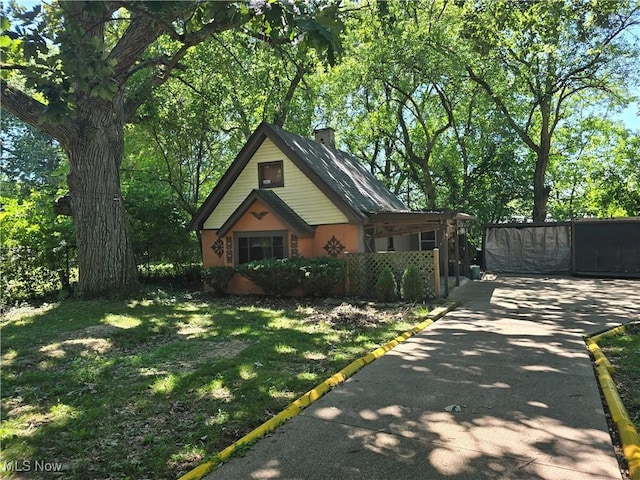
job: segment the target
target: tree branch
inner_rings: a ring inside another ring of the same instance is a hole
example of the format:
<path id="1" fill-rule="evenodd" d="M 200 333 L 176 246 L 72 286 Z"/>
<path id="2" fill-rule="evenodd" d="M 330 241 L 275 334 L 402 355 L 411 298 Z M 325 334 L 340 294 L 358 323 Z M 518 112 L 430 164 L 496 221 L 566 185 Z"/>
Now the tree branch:
<path id="1" fill-rule="evenodd" d="M 482 87 L 505 117 L 508 123 L 516 132 L 528 147 L 537 154 L 539 152 L 540 148 L 522 128 L 515 122 L 508 109 L 502 100 L 494 91 L 490 85 L 482 78 L 477 75 L 473 70 L 471 66 L 467 66 L 466 69 L 471 79 Z"/>
<path id="2" fill-rule="evenodd" d="M 30 97 L 23 92 L 8 85 L 4 80 L 0 80 L 1 93 L 0 94 L 0 105 L 22 121 L 39 129 L 55 138 L 64 146 L 68 145 L 71 139 L 78 134 L 77 124 L 70 120 L 65 120 L 58 122 L 49 121 L 45 119 L 46 105 Z"/>
<path id="3" fill-rule="evenodd" d="M 138 16 L 133 18 L 130 24 L 116 45 L 111 51 L 108 58 L 117 62 L 115 66 L 113 76 L 117 83 L 121 84 L 138 69 L 131 68 L 150 44 L 154 42 L 165 30 L 157 22 L 153 22 L 149 19 Z"/>

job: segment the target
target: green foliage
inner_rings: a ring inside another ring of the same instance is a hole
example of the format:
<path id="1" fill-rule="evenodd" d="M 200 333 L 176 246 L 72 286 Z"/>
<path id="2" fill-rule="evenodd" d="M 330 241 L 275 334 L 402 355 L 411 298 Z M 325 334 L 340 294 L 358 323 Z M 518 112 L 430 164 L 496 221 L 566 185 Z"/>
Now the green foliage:
<path id="1" fill-rule="evenodd" d="M 623 388 L 618 387 L 620 396 L 632 422 L 635 426 L 640 427 L 640 357 L 638 353 L 640 349 L 640 324 L 629 322 L 624 331 L 612 336 L 606 336 L 597 342 L 605 355 L 611 362 L 614 368 L 614 380 L 618 386 L 622 384 Z"/>
<path id="2" fill-rule="evenodd" d="M 484 90 L 486 97 L 492 100 L 506 123 L 518 135 L 521 144 L 533 153 L 535 170 L 531 183 L 533 187 L 533 221 L 547 220 L 547 204 L 551 191 L 547 170 L 553 157 L 562 153 L 558 140 L 558 129 L 573 115 L 581 115 L 575 109 L 583 100 L 590 107 L 599 102 L 603 105 L 616 105 L 629 91 L 629 86 L 638 81 L 637 72 L 630 59 L 638 56 L 638 50 L 625 33 L 638 23 L 639 9 L 625 0 L 602 3 L 540 2 L 520 2 L 517 9 L 507 0 L 500 0 L 484 5 L 477 4 L 465 10 L 462 34 L 471 48 L 467 51 L 466 70 L 471 80 Z"/>
<path id="3" fill-rule="evenodd" d="M 634 133 L 607 119 L 588 117 L 575 124 L 569 123 L 559 130 L 557 136 L 563 147 L 563 157 L 554 159 L 550 167 L 550 177 L 553 182 L 553 192 L 549 202 L 550 215 L 556 220 L 561 221 L 588 216 L 607 217 L 635 216 L 640 215 L 640 137 Z"/>
<path id="4" fill-rule="evenodd" d="M 397 283 L 394 275 L 392 271 L 389 267 L 385 267 L 378 278 L 375 285 L 375 291 L 377 298 L 385 302 L 393 301 L 397 299 Z"/>
<path id="5" fill-rule="evenodd" d="M 235 269 L 233 267 L 225 266 L 216 266 L 203 269 L 202 274 L 202 278 L 209 286 L 213 288 L 214 292 L 219 295 L 223 295 L 230 281 L 236 273 Z"/>
<path id="6" fill-rule="evenodd" d="M 272 258 L 260 260 L 238 266 L 237 272 L 248 278 L 263 289 L 268 294 L 284 295 L 300 285 L 305 295 L 326 296 L 343 280 L 346 269 L 345 260 L 328 257 L 320 257 L 309 259 L 302 257 L 293 257 L 288 259 L 278 259 Z"/>
<path id="7" fill-rule="evenodd" d="M 194 234 L 186 229 L 186 225 L 190 216 L 180 208 L 177 200 L 165 183 L 158 181 L 156 177 L 132 169 L 125 172 L 122 177 L 123 196 L 126 202 L 128 217 L 129 232 L 138 264 L 147 263 L 153 264 L 160 263 L 172 263 L 177 271 L 200 260 L 199 246 Z"/>
<path id="8" fill-rule="evenodd" d="M 68 172 L 68 166 L 61 148 L 53 138 L 22 122 L 10 113 L 3 110 L 0 116 L 0 141 L 2 145 L 1 159 L 2 165 L 2 176 L 7 180 L 19 186 L 19 195 L 28 195 L 31 188 L 54 190 L 63 186 L 65 176 Z"/>
<path id="9" fill-rule="evenodd" d="M 315 49 L 330 62 L 340 51 L 341 12 L 337 4 L 325 5 L 300 1 L 277 2 L 251 7 L 242 2 L 67 2 L 60 1 L 28 10 L 12 1 L 3 10 L 3 37 L 0 41 L 3 63 L 0 100 L 3 107 L 22 120 L 55 137 L 67 150 L 71 164 L 69 192 L 75 199 L 100 198 L 107 203 L 121 192 L 119 168 L 123 160 L 123 141 L 125 125 L 133 121 L 137 111 L 171 75 L 173 69 L 182 70 L 184 57 L 190 49 L 223 32 L 242 32 L 245 36 L 237 43 L 246 45 L 249 53 L 253 45 L 291 45 L 294 55 Z M 88 207 L 88 202 L 79 200 L 74 203 L 78 249 L 79 293 L 83 295 L 126 294 L 137 287 L 134 254 L 126 225 L 125 209 Z M 159 159 L 168 163 L 167 173 L 159 179 L 169 182 L 178 195 L 177 206 L 192 214 L 200 200 L 199 190 L 210 164 L 220 158 L 218 151 L 210 151 L 205 155 L 188 153 L 174 157 L 180 146 L 195 144 L 207 150 L 209 143 L 182 137 L 181 144 L 165 149 L 159 144 Z M 222 139 L 231 132 L 251 128 L 250 102 L 236 119 L 215 129 L 207 121 L 190 131 L 204 134 L 215 130 Z M 209 102 L 223 112 L 222 106 L 201 94 L 197 86 L 190 83 L 190 75 L 181 75 L 181 80 L 201 101 L 192 103 L 200 108 Z M 196 73 L 193 77 L 207 78 L 207 83 L 219 85 L 215 74 L 227 70 L 217 63 L 208 76 Z M 234 78 L 247 77 L 254 65 L 248 61 Z M 295 70 L 291 92 L 302 81 Z M 204 117 L 189 107 L 191 115 L 190 122 Z M 102 171 L 100 176 L 84 175 L 85 171 Z M 114 228 L 91 228 L 96 225 L 118 225 Z M 272 91 L 265 91 L 264 99 L 273 99 Z M 239 59 L 231 53 L 226 60 L 235 62 Z M 182 125 L 173 123 L 171 127 L 182 131 Z M 162 132 L 169 140 L 177 135 Z M 178 262 L 186 262 L 189 258 L 177 258 Z M 178 248 L 171 255 L 181 256 Z M 292 71 L 299 65 L 292 61 Z M 87 124 L 96 128 L 87 130 Z"/>
<path id="10" fill-rule="evenodd" d="M 345 260 L 331 257 L 318 257 L 311 259 L 296 258 L 295 261 L 300 264 L 300 268 L 303 272 L 302 281 L 302 286 L 304 294 L 310 296 L 319 296 L 323 297 L 329 295 L 334 288 L 343 280 L 346 270 L 346 264 Z"/>
<path id="11" fill-rule="evenodd" d="M 61 288 L 69 288 L 71 281 L 66 262 L 69 247 L 72 243 L 73 233 L 71 221 L 68 217 L 59 217 L 54 214 L 52 206 L 52 197 L 41 191 L 31 191 L 26 198 L 6 196 L 8 192 L 0 198 L 3 208 L 0 212 L 1 271 L 0 282 L 0 305 L 7 305 L 57 291 Z"/>
<path id="12" fill-rule="evenodd" d="M 423 278 L 419 271 L 415 265 L 410 265 L 404 272 L 401 279 L 401 296 L 403 300 L 415 303 L 424 301 L 425 297 L 425 287 Z"/>
<path id="13" fill-rule="evenodd" d="M 295 259 L 284 259 L 266 258 L 237 266 L 237 272 L 246 277 L 264 290 L 267 294 L 284 295 L 301 284 L 303 273 L 297 260 Z"/>

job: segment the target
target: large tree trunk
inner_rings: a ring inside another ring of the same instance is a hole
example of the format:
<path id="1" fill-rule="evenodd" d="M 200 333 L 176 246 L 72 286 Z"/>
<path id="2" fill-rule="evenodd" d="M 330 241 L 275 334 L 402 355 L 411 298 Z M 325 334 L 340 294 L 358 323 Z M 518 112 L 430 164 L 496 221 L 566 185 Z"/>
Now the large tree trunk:
<path id="1" fill-rule="evenodd" d="M 427 209 L 434 210 L 436 207 L 436 195 L 435 188 L 431 174 L 428 166 L 424 166 L 422 172 L 423 170 L 422 186 L 423 194 L 425 195 L 426 205 Z"/>
<path id="2" fill-rule="evenodd" d="M 550 192 L 549 187 L 545 185 L 545 173 L 546 169 L 543 169 L 540 161 L 537 161 L 534 177 L 534 196 L 533 219 L 534 222 L 541 223 L 546 221 L 547 213 L 547 205 Z"/>
<path id="3" fill-rule="evenodd" d="M 542 123 L 540 135 L 540 146 L 536 153 L 536 165 L 533 184 L 534 188 L 534 198 L 533 221 L 542 223 L 546 221 L 547 213 L 547 205 L 550 193 L 550 188 L 545 183 L 546 172 L 549 162 L 551 147 L 551 134 L 549 128 L 549 109 L 547 104 L 541 102 Z"/>
<path id="4" fill-rule="evenodd" d="M 132 246 L 129 240 L 125 208 L 120 189 L 119 169 L 124 151 L 124 128 L 121 95 L 116 95 L 116 99 L 110 102 L 93 99 L 78 110 L 78 119 L 81 133 L 66 146 L 71 168 L 68 179 L 77 243 L 77 257 L 79 273 L 78 294 L 84 297 L 108 295 L 125 295 L 138 290 L 137 271 Z"/>

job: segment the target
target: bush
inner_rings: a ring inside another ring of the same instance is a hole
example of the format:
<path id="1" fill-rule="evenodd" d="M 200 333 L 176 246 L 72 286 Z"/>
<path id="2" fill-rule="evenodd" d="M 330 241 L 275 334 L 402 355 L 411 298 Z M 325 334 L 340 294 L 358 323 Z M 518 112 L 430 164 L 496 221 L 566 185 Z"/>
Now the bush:
<path id="1" fill-rule="evenodd" d="M 393 273 L 389 267 L 385 267 L 376 281 L 375 289 L 377 298 L 383 301 L 387 302 L 395 300 L 397 297 L 397 283 Z"/>
<path id="2" fill-rule="evenodd" d="M 178 265 L 171 263 L 158 263 L 152 264 L 138 265 L 138 269 L 139 279 L 141 283 L 146 284 L 168 286 L 180 288 L 197 288 L 201 286 L 202 278 L 202 268 L 200 264 L 188 264 Z"/>
<path id="3" fill-rule="evenodd" d="M 331 292 L 344 278 L 346 270 L 346 262 L 342 259 L 338 259 L 330 257 L 319 257 L 312 259 L 305 259 L 300 257 L 295 260 L 300 266 L 302 273 L 302 287 L 305 295 L 322 296 L 328 296 Z"/>
<path id="4" fill-rule="evenodd" d="M 280 259 L 270 258 L 255 261 L 237 266 L 237 271 L 263 289 L 266 293 L 278 295 L 283 295 L 290 291 L 301 283 L 303 274 L 298 261 L 295 259 Z"/>
<path id="5" fill-rule="evenodd" d="M 404 272 L 401 281 L 401 295 L 403 300 L 416 303 L 421 302 L 425 299 L 425 286 L 421 274 L 415 265 L 410 265 Z"/>
<path id="6" fill-rule="evenodd" d="M 225 266 L 217 266 L 203 269 L 202 274 L 203 280 L 211 287 L 217 295 L 223 295 L 225 292 L 230 281 L 235 274 L 235 270 L 233 267 Z"/>
<path id="7" fill-rule="evenodd" d="M 61 284 L 59 274 L 48 268 L 42 258 L 41 252 L 28 246 L 18 245 L 10 248 L 2 249 L 0 267 L 2 271 L 0 278 L 0 310 L 14 305 L 23 301 L 28 301 L 51 293 L 60 290 Z"/>
<path id="8" fill-rule="evenodd" d="M 20 194 L 3 183 L 3 190 L 0 194 L 0 202 L 2 206 L 0 213 L 0 296 L 0 308 L 40 297 L 45 297 L 54 294 L 62 288 L 70 288 L 69 272 L 66 266 L 66 254 L 73 238 L 73 226 L 70 218 L 58 216 L 53 212 L 52 195 L 44 189 L 34 190 L 27 194 Z"/>

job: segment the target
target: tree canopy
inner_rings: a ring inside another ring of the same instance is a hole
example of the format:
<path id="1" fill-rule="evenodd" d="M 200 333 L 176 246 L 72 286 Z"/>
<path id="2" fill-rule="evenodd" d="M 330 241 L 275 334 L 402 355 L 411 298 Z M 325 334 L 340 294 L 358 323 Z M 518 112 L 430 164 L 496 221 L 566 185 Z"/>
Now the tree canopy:
<path id="1" fill-rule="evenodd" d="M 259 41 L 275 45 L 292 42 L 317 48 L 331 62 L 340 48 L 339 37 L 338 5 L 301 2 L 183 2 L 60 1 L 39 6 L 27 12 L 11 3 L 2 17 L 6 32 L 1 43 L 3 58 L 0 105 L 18 118 L 55 138 L 66 152 L 70 165 L 70 172 L 67 178 L 71 210 L 76 233 L 79 273 L 78 292 L 85 296 L 130 292 L 137 287 L 136 269 L 120 182 L 120 172 L 124 151 L 124 126 L 133 120 L 137 111 L 174 72 L 183 68 L 182 61 L 189 50 L 209 38 L 229 31 L 242 30 L 248 41 Z"/>
<path id="2" fill-rule="evenodd" d="M 48 223 L 61 231 L 54 238 L 67 239 L 74 230 L 80 272 L 78 290 L 82 295 L 128 292 L 136 287 L 136 255 L 149 251 L 159 233 L 166 242 L 155 247 L 180 262 L 180 254 L 194 247 L 183 227 L 260 121 L 267 120 L 304 136 L 320 125 L 335 127 L 339 146 L 355 156 L 413 208 L 448 207 L 476 214 L 480 223 L 522 218 L 563 220 L 585 216 L 640 215 L 638 131 L 606 117 L 603 112 L 620 109 L 636 98 L 640 81 L 637 70 L 640 11 L 632 1 L 578 2 L 567 0 L 464 2 L 422 0 L 413 2 L 385 1 L 341 5 L 337 2 L 109 2 L 51 2 L 28 11 L 10 2 L 3 11 L 1 86 L 4 200 L 14 213 L 68 193 L 67 211 L 73 216 L 73 227 L 61 219 Z M 50 251 L 57 245 L 12 230 L 13 237 L 36 241 Z M 32 221 L 48 221 L 34 215 Z"/>

